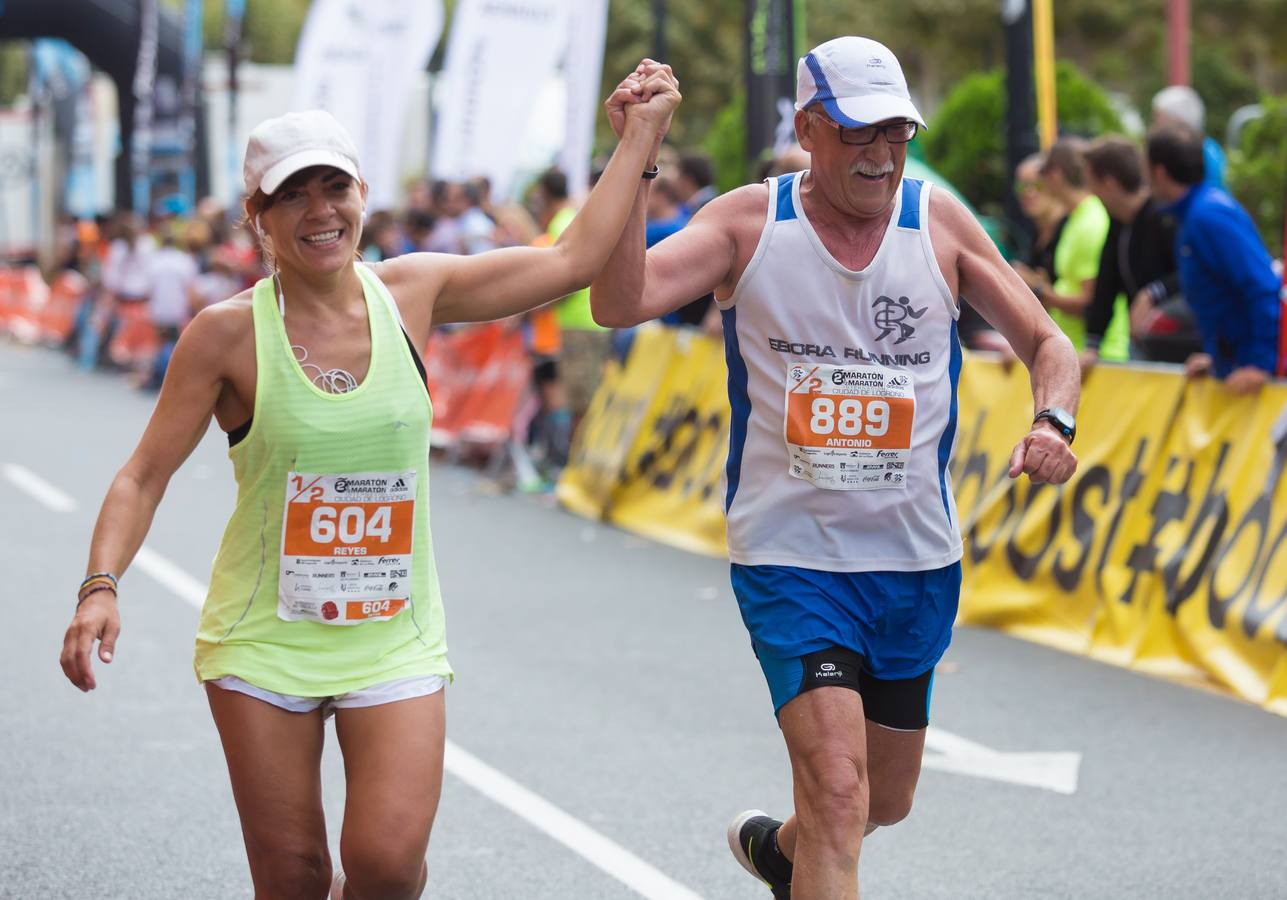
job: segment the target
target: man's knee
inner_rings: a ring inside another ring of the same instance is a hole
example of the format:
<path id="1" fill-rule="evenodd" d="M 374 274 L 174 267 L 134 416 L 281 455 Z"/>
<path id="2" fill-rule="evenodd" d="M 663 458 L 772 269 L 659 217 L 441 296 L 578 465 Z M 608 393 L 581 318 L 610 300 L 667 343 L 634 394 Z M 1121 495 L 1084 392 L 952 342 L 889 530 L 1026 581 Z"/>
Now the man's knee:
<path id="1" fill-rule="evenodd" d="M 850 835 L 861 832 L 867 823 L 870 794 L 865 768 L 861 760 L 848 753 L 840 751 L 821 751 L 804 756 L 797 765 L 797 786 L 802 795 L 798 810 L 802 829 L 830 834 L 833 840 L 844 840 Z"/>
<path id="2" fill-rule="evenodd" d="M 257 898 L 288 898 L 324 896 L 331 883 L 333 869 L 326 845 L 305 841 L 289 843 L 279 841 L 267 842 L 248 840 L 247 846 Z"/>
<path id="3" fill-rule="evenodd" d="M 899 787 L 885 789 L 877 784 L 872 787 L 868 818 L 870 824 L 876 826 L 888 826 L 900 822 L 909 815 L 913 805 L 914 788 L 906 789 Z"/>

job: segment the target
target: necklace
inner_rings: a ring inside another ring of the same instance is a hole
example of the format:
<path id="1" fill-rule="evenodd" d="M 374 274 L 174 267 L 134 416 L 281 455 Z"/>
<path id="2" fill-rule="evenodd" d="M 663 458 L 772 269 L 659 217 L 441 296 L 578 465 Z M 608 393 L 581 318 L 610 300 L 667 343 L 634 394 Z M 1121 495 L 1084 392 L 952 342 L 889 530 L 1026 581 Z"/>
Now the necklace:
<path id="1" fill-rule="evenodd" d="M 345 394 L 358 388 L 358 382 L 353 374 L 344 369 L 334 368 L 327 370 L 308 361 L 309 352 L 304 346 L 291 343 L 290 348 L 295 359 L 314 385 L 324 392 L 334 394 Z M 284 293 L 279 276 L 274 274 L 279 304 L 279 310 L 284 322 L 285 312 Z M 309 370 L 316 374 L 308 374 Z"/>

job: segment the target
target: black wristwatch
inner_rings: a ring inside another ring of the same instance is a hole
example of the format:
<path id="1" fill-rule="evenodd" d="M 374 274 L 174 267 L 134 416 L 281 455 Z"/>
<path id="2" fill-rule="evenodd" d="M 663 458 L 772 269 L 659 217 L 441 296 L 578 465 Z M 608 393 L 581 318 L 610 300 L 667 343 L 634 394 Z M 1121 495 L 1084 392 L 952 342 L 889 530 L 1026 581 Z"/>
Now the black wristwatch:
<path id="1" fill-rule="evenodd" d="M 1047 421 L 1053 425 L 1057 431 L 1065 437 L 1070 445 L 1076 437 L 1076 425 L 1075 418 L 1067 411 L 1058 407 L 1052 407 L 1041 410 L 1034 416 L 1033 424 L 1043 420 Z"/>

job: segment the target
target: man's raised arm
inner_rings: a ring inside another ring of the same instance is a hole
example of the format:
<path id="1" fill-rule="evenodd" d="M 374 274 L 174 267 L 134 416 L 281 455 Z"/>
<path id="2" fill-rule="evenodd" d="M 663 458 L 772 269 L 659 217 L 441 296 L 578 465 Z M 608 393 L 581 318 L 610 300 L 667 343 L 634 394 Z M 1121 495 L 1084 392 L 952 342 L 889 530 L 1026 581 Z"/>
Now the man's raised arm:
<path id="1" fill-rule="evenodd" d="M 734 244 L 727 217 L 738 209 L 738 198 L 747 187 L 713 199 L 680 231 L 646 251 L 645 217 L 651 178 L 642 178 L 623 233 L 606 265 L 591 284 L 591 310 L 596 323 L 608 327 L 628 327 L 659 317 L 708 293 L 726 281 L 734 263 Z M 646 74 L 658 63 L 645 59 L 634 76 L 623 81 L 604 104 L 613 130 L 620 136 L 624 128 L 626 105 L 643 101 L 630 79 Z M 664 129 L 648 162 L 654 167 Z"/>
<path id="2" fill-rule="evenodd" d="M 623 234 L 606 265 L 591 285 L 591 308 L 596 322 L 607 327 L 627 327 L 659 317 L 697 299 L 730 281 L 735 257 L 735 246 L 730 218 L 745 201 L 744 191 L 755 191 L 755 187 L 743 188 L 712 200 L 682 229 L 645 252 L 643 211 L 646 207 L 648 182 L 644 181 Z"/>

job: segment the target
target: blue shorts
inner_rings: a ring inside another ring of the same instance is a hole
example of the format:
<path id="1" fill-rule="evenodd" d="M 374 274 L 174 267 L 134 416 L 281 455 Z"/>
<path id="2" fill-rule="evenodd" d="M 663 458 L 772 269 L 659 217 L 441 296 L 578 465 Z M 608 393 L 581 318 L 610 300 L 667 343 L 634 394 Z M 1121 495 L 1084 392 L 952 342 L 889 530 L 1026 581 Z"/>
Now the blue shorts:
<path id="1" fill-rule="evenodd" d="M 841 648 L 858 656 L 863 684 L 868 687 L 898 686 L 901 697 L 910 681 L 922 682 L 927 706 L 930 674 L 950 643 L 960 595 L 961 569 L 959 561 L 943 568 L 916 572 L 868 572 L 840 573 L 785 566 L 731 566 L 732 587 L 770 689 L 775 712 L 804 690 L 824 684 L 811 681 L 806 658 L 832 648 Z M 897 717 L 903 723 L 920 718 L 923 712 Z M 855 680 L 852 688 L 863 692 Z"/>

